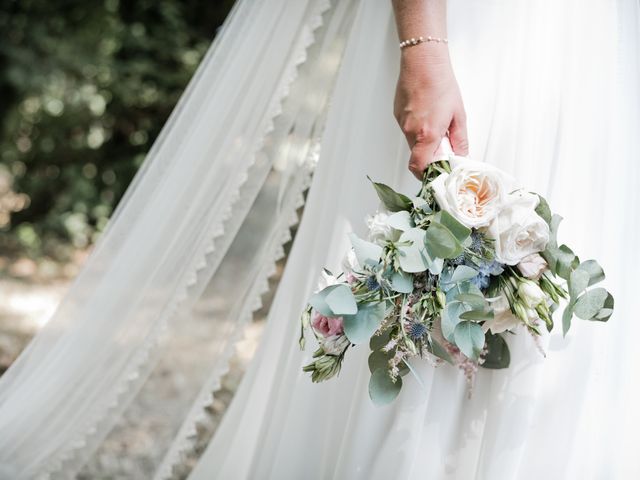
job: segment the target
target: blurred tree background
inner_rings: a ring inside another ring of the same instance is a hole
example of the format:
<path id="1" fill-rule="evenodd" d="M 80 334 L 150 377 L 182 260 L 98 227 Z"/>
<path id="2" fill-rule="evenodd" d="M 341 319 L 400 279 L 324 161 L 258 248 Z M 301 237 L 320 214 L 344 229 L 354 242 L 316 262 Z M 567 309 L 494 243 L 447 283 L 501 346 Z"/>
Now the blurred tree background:
<path id="1" fill-rule="evenodd" d="M 0 224 L 0 253 L 6 257 L 48 258 L 63 262 L 76 250 L 89 246 L 100 233 L 196 68 L 231 7 L 234 0 L 145 0 L 133 1 L 111 0 L 0 0 Z"/>

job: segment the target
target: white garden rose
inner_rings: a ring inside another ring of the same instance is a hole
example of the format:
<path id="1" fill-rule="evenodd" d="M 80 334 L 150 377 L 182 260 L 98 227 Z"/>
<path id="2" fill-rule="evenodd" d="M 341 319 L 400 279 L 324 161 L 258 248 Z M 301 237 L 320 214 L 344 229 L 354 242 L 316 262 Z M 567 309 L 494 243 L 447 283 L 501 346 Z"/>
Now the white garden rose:
<path id="1" fill-rule="evenodd" d="M 460 157 L 453 157 L 450 162 L 453 168 L 450 174 L 442 173 L 431 184 L 435 198 L 440 208 L 453 216 L 464 225 L 477 228 L 487 226 L 498 214 L 501 210 L 508 192 L 513 189 L 514 182 L 506 173 L 487 163 L 474 161 Z"/>
<path id="2" fill-rule="evenodd" d="M 504 208 L 491 223 L 488 229 L 488 236 L 494 240 L 496 261 L 509 265 L 516 265 L 529 255 L 543 251 L 549 240 L 550 231 L 548 224 L 534 211 L 539 202 L 539 196 L 519 190 L 508 195 Z"/>
<path id="3" fill-rule="evenodd" d="M 398 240 L 402 232 L 396 230 L 388 224 L 389 215 L 383 212 L 379 212 L 372 216 L 370 214 L 365 221 L 369 229 L 369 239 L 370 241 L 383 246 L 389 240 L 394 241 Z"/>
<path id="4" fill-rule="evenodd" d="M 522 323 L 511 311 L 507 297 L 503 293 L 499 296 L 494 298 L 487 299 L 489 302 L 494 314 L 493 318 L 485 322 L 482 326 L 485 333 L 490 329 L 492 334 L 497 334 L 512 329 Z"/>

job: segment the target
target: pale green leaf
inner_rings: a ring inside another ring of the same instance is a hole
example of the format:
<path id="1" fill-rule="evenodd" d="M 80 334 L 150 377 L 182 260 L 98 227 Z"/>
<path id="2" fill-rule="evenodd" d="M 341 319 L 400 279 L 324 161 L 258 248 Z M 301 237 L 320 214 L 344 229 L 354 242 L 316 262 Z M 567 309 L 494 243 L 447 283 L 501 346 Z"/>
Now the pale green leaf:
<path id="1" fill-rule="evenodd" d="M 404 232 L 401 236 L 398 243 L 409 242 L 409 245 L 398 245 L 399 254 L 397 258 L 403 271 L 410 273 L 417 273 L 426 271 L 429 267 L 430 262 L 425 249 L 424 244 L 425 231 L 419 228 L 413 228 Z"/>
<path id="2" fill-rule="evenodd" d="M 373 184 L 380 200 L 389 211 L 394 212 L 411 209 L 412 203 L 411 199 L 404 195 L 395 191 L 390 187 L 382 183 L 374 182 L 368 177 Z"/>
<path id="3" fill-rule="evenodd" d="M 597 261 L 592 259 L 593 260 L 587 260 L 581 263 L 577 268 L 577 269 L 586 271 L 589 276 L 589 281 L 588 286 L 593 285 L 605 279 L 605 274 L 602 268 Z"/>
<path id="4" fill-rule="evenodd" d="M 425 244 L 430 256 L 434 258 L 442 258 L 444 259 L 453 258 L 461 254 L 463 250 L 461 243 L 456 238 L 444 225 L 436 222 L 432 222 L 427 229 L 425 239 Z"/>
<path id="5" fill-rule="evenodd" d="M 485 338 L 483 330 L 479 324 L 469 321 L 462 321 L 455 326 L 454 333 L 454 337 L 455 343 L 464 355 L 473 360 L 477 360 L 484 345 Z"/>
<path id="6" fill-rule="evenodd" d="M 464 243 L 471 234 L 471 229 L 467 227 L 461 223 L 446 211 L 441 211 L 439 220 L 442 225 L 447 228 L 460 243 Z"/>
<path id="7" fill-rule="evenodd" d="M 394 272 L 391 277 L 391 286 L 394 291 L 401 293 L 411 293 L 413 290 L 413 275 L 409 273 L 403 272 Z"/>
<path id="8" fill-rule="evenodd" d="M 599 313 L 601 309 L 605 307 L 605 302 L 610 294 L 603 288 L 595 288 L 586 292 L 576 300 L 574 310 L 575 315 L 580 318 L 585 320 L 589 320 L 595 317 Z"/>
<path id="9" fill-rule="evenodd" d="M 568 285 L 568 289 L 569 293 L 571 299 L 575 300 L 587 287 L 590 279 L 589 274 L 587 271 L 581 269 L 577 269 L 572 271 L 569 277 Z"/>
<path id="10" fill-rule="evenodd" d="M 509 367 L 510 361 L 510 352 L 507 343 L 501 335 L 497 334 L 486 333 L 485 337 L 486 345 L 488 351 L 481 366 L 490 369 L 501 369 Z"/>
<path id="11" fill-rule="evenodd" d="M 385 311 L 385 303 L 364 303 L 359 306 L 358 312 L 354 315 L 343 315 L 344 325 L 344 331 L 349 341 L 355 344 L 359 344 L 367 342 L 380 325 L 384 317 Z"/>
<path id="12" fill-rule="evenodd" d="M 409 212 L 404 210 L 393 213 L 387 218 L 387 223 L 393 228 L 401 231 L 405 231 L 415 227 L 414 223 Z"/>
<path id="13" fill-rule="evenodd" d="M 471 310 L 469 306 L 461 302 L 455 301 L 446 304 L 441 316 L 441 327 L 443 335 L 449 342 L 454 342 L 454 331 L 456 326 L 461 322 L 460 315 L 465 312 Z"/>
<path id="14" fill-rule="evenodd" d="M 391 379 L 386 368 L 377 368 L 372 374 L 369 383 L 369 395 L 374 404 L 380 406 L 391 403 L 398 395 L 402 387 L 402 377 L 397 377 L 394 383 Z"/>
<path id="15" fill-rule="evenodd" d="M 355 299 L 351 289 L 348 285 L 340 284 L 333 289 L 329 291 L 325 298 L 325 301 L 335 316 L 350 315 L 357 313 L 357 307 Z"/>
<path id="16" fill-rule="evenodd" d="M 363 266 L 369 264 L 373 264 L 374 265 L 378 263 L 383 251 L 382 247 L 371 242 L 361 239 L 352 232 L 349 236 L 359 265 Z"/>

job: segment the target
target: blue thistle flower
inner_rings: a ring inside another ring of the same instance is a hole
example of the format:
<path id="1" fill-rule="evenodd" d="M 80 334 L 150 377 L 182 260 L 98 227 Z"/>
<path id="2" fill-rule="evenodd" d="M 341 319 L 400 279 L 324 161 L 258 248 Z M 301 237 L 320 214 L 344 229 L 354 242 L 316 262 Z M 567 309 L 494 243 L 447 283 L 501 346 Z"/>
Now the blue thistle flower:
<path id="1" fill-rule="evenodd" d="M 490 276 L 479 271 L 478 275 L 470 280 L 475 286 L 481 290 L 485 289 L 489 286 L 490 280 Z"/>
<path id="2" fill-rule="evenodd" d="M 408 335 L 414 340 L 418 340 L 422 338 L 427 332 L 427 326 L 421 323 L 413 323 L 413 322 L 409 324 Z"/>
<path id="3" fill-rule="evenodd" d="M 380 289 L 380 285 L 375 276 L 370 276 L 366 279 L 365 284 L 368 290 L 372 291 L 376 291 Z"/>
<path id="4" fill-rule="evenodd" d="M 482 262 L 478 267 L 478 271 L 482 274 L 487 276 L 491 275 L 496 276 L 501 274 L 504 270 L 502 264 L 501 264 L 495 260 L 490 260 L 492 261 Z"/>

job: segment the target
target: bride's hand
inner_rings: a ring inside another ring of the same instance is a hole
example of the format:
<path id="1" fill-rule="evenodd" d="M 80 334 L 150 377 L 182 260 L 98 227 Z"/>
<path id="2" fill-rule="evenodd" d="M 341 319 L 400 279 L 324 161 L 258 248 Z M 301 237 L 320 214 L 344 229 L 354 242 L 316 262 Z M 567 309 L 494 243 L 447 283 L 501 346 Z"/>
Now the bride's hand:
<path id="1" fill-rule="evenodd" d="M 447 52 L 429 50 L 432 45 L 423 45 L 402 49 L 400 74 L 397 85 L 394 104 L 394 114 L 404 134 L 411 149 L 411 156 L 409 162 L 409 169 L 419 180 L 428 164 L 432 162 L 443 137 L 447 134 L 455 154 L 468 155 L 468 144 L 465 111 L 460 93 Z"/>

